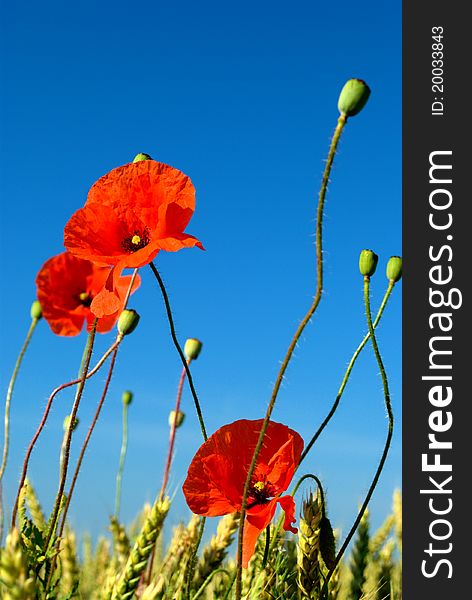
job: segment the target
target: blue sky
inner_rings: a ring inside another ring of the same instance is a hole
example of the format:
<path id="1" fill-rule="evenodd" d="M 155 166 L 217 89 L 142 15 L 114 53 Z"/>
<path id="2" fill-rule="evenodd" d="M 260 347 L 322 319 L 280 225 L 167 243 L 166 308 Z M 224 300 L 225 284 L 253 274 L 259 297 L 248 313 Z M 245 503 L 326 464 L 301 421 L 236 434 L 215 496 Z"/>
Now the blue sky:
<path id="1" fill-rule="evenodd" d="M 331 406 L 346 365 L 366 329 L 358 264 L 359 250 L 372 247 L 380 256 L 378 273 L 373 281 L 373 306 L 379 304 L 387 283 L 384 273 L 387 257 L 401 253 L 401 6 L 399 2 L 283 2 L 181 2 L 132 5 L 126 2 L 14 3 L 2 4 L 0 122 L 0 222 L 3 284 L 0 299 L 0 372 L 2 396 L 29 323 L 29 307 L 35 295 L 34 277 L 45 260 L 63 250 L 63 227 L 97 178 L 143 151 L 189 174 L 197 189 L 197 210 L 187 230 L 203 241 L 206 253 L 196 249 L 160 255 L 156 262 L 168 286 L 180 339 L 199 337 L 205 348 L 192 369 L 209 431 L 239 418 L 262 418 L 281 362 L 294 330 L 310 305 L 315 289 L 314 221 L 317 195 L 331 134 L 337 121 L 337 96 L 346 79 L 359 76 L 368 82 L 373 92 L 364 112 L 349 121 L 336 158 L 325 211 L 325 293 L 319 311 L 304 334 L 283 384 L 273 418 L 295 428 L 307 441 Z M 71 510 L 71 520 L 81 531 L 104 532 L 107 516 L 112 512 L 121 433 L 121 391 L 131 388 L 136 396 L 130 410 L 130 445 L 123 486 L 122 517 L 127 522 L 160 488 L 168 435 L 167 416 L 173 404 L 181 367 L 172 344 L 158 288 L 149 270 L 142 269 L 143 285 L 130 304 L 142 314 L 139 327 L 121 349 L 106 405 L 86 459 Z M 383 447 L 387 424 L 378 369 L 369 346 L 358 362 L 339 410 L 304 465 L 326 483 L 331 522 L 347 530 L 370 482 Z M 12 410 L 12 448 L 5 484 L 7 501 L 13 497 L 25 448 L 40 419 L 46 398 L 55 386 L 75 376 L 86 338 L 57 338 L 43 321 L 38 327 L 18 380 Z M 379 342 L 390 378 L 396 421 L 394 444 L 372 504 L 373 523 L 378 525 L 390 507 L 392 491 L 401 484 L 401 283 L 392 298 L 379 331 Z M 51 505 L 57 485 L 58 459 L 63 417 L 70 411 L 71 393 L 61 395 L 31 462 L 31 477 L 46 508 Z M 185 425 L 179 432 L 170 489 L 176 490 L 172 521 L 188 515 L 180 488 L 187 466 L 201 440 L 188 389 L 184 395 Z M 74 458 L 94 410 L 106 375 L 102 372 L 86 390 L 73 451 Z M 95 357 L 111 343 L 111 336 L 100 336 Z"/>

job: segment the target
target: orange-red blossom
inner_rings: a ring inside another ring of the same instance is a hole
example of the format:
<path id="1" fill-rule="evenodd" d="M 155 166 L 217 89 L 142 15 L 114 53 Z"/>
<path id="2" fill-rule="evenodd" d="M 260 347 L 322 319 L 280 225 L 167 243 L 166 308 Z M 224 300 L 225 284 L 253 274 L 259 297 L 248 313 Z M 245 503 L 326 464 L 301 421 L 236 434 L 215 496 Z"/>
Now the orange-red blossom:
<path id="1" fill-rule="evenodd" d="M 124 268 L 138 268 L 150 263 L 160 250 L 176 251 L 186 247 L 202 246 L 198 240 L 184 231 L 193 214 L 195 207 L 195 189 L 190 179 L 179 170 L 153 160 L 146 160 L 117 167 L 99 179 L 90 189 L 85 206 L 74 213 L 65 228 L 64 243 L 67 249 L 76 256 L 90 261 L 98 265 L 114 265 L 103 289 L 93 300 L 90 308 L 98 318 L 114 313 L 119 307 L 119 299 L 116 290 L 117 280 Z"/>
<path id="2" fill-rule="evenodd" d="M 200 447 L 191 463 L 186 480 L 183 485 L 183 491 L 190 509 L 196 514 L 204 516 L 219 516 L 241 511 L 242 505 L 242 497 L 246 479 L 263 422 L 262 420 L 240 420 L 220 428 Z M 297 530 L 292 525 L 295 521 L 295 504 L 292 495 L 281 496 L 287 490 L 299 461 L 304 444 L 300 435 L 286 426 L 275 422 L 270 421 L 257 462 L 247 500 L 247 507 L 243 541 L 243 567 L 247 567 L 249 561 L 254 552 L 256 542 L 259 534 L 270 524 L 278 503 L 285 512 L 284 529 L 297 534 Z"/>

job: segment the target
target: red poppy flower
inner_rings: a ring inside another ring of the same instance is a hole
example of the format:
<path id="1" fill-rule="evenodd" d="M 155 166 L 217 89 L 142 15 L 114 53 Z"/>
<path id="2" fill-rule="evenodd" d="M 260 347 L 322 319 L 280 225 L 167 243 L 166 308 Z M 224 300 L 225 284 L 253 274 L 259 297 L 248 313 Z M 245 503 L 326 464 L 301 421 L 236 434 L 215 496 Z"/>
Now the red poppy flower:
<path id="1" fill-rule="evenodd" d="M 70 253 L 99 265 L 115 265 L 103 291 L 94 301 L 91 307 L 93 313 L 99 317 L 117 310 L 118 300 L 113 291 L 117 278 L 125 267 L 136 268 L 144 266 L 153 260 L 160 250 L 176 251 L 186 247 L 202 246 L 198 239 L 183 232 L 193 214 L 195 206 L 195 189 L 189 178 L 178 170 L 153 160 L 146 160 L 118 167 L 102 177 L 91 187 L 85 206 L 74 214 L 65 227 L 64 244 Z"/>
<path id="2" fill-rule="evenodd" d="M 183 491 L 190 509 L 196 514 L 204 516 L 219 516 L 240 511 L 242 506 L 242 497 L 246 479 L 262 425 L 263 420 L 240 420 L 218 429 L 200 448 L 191 462 L 186 480 L 183 485 Z M 295 521 L 295 505 L 292 495 L 280 496 L 288 487 L 300 458 L 304 444 L 300 435 L 286 426 L 270 421 L 257 462 L 248 496 L 246 518 L 243 541 L 243 567 L 246 567 L 253 553 L 258 536 L 270 524 L 279 503 L 285 512 L 284 530 L 298 532 L 291 524 Z"/>
<path id="3" fill-rule="evenodd" d="M 36 278 L 37 296 L 42 308 L 43 315 L 54 333 L 64 336 L 73 336 L 79 334 L 85 322 L 89 331 L 95 317 L 90 310 L 90 306 L 93 299 L 102 289 L 110 271 L 109 267 L 100 267 L 72 255 L 68 251 L 51 258 L 43 265 Z M 116 292 L 120 300 L 120 310 L 97 321 L 97 331 L 103 333 L 110 331 L 113 327 L 123 307 L 126 294 L 131 280 L 130 276 L 120 277 L 117 283 Z M 139 287 L 139 277 L 135 278 L 132 293 Z"/>

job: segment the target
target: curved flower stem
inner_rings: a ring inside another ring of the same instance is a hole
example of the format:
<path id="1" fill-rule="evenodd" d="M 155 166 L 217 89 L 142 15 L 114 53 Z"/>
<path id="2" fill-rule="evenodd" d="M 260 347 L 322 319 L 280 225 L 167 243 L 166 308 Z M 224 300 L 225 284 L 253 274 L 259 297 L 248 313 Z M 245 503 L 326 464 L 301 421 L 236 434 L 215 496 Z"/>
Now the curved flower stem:
<path id="1" fill-rule="evenodd" d="M 323 262 L 322 237 L 323 211 L 330 174 L 338 143 L 347 119 L 346 115 L 340 115 L 331 143 L 323 176 L 318 199 L 316 227 L 316 258 L 317 284 L 315 296 L 312 304 L 296 331 L 290 344 L 279 371 L 269 403 L 247 476 L 243 493 L 239 527 L 237 555 L 236 600 L 241 600 L 242 588 L 242 562 L 244 522 L 246 514 L 246 504 L 250 486 L 257 460 L 283 378 L 296 346 L 305 328 L 310 321 L 318 306 L 321 299 L 323 287 Z"/>
<path id="2" fill-rule="evenodd" d="M 352 370 L 357 359 L 370 337 L 370 333 L 367 333 L 352 356 L 344 375 L 343 379 L 335 400 L 328 414 L 310 441 L 305 448 L 302 454 L 298 465 L 296 471 L 325 428 L 328 424 L 335 412 L 338 406 L 350 376 Z M 387 303 L 395 284 L 395 281 L 391 280 L 386 291 L 373 325 L 374 330 L 376 328 L 381 318 Z"/>
<path id="3" fill-rule="evenodd" d="M 22 469 L 16 500 L 12 512 L 11 527 L 14 528 L 18 509 L 18 504 L 21 490 L 23 487 L 26 477 L 30 458 L 35 445 L 45 425 L 51 409 L 54 398 L 59 392 L 69 387 L 79 384 L 82 380 L 78 378 L 61 385 L 55 388 L 49 397 L 40 423 L 27 449 Z M 109 349 L 104 354 L 97 363 L 94 368 L 86 373 L 85 379 L 88 379 L 97 373 L 120 342 L 116 340 Z"/>
<path id="4" fill-rule="evenodd" d="M 321 482 L 318 477 L 310 473 L 308 473 L 301 477 L 294 487 L 290 494 L 293 497 L 297 492 L 299 488 L 304 481 L 309 478 L 313 479 L 317 484 L 320 494 L 322 510 L 322 516 L 325 517 L 325 498 L 323 488 Z M 284 520 L 283 514 L 279 519 L 274 529 L 273 539 L 271 543 L 270 551 L 274 549 L 274 541 L 276 541 L 278 537 L 279 532 Z"/>
<path id="5" fill-rule="evenodd" d="M 116 479 L 115 507 L 114 514 L 115 518 L 119 521 L 119 517 L 121 505 L 121 501 L 122 479 L 128 443 L 128 413 L 129 403 L 123 403 L 122 416 L 122 441 L 120 453 L 119 464 Z"/>
<path id="6" fill-rule="evenodd" d="M 153 262 L 150 262 L 150 267 L 159 285 L 164 302 L 167 314 L 172 339 L 180 357 L 187 376 L 194 402 L 202 434 L 205 442 L 208 439 L 199 400 L 195 389 L 192 376 L 184 354 L 178 341 L 175 330 L 169 299 L 162 279 Z"/>
<path id="7" fill-rule="evenodd" d="M 177 427 L 177 418 L 180 408 L 183 386 L 186 375 L 186 369 L 183 367 L 178 386 L 174 411 L 175 417 L 171 427 L 168 451 L 163 479 L 160 494 L 161 501 L 164 497 L 169 475 L 172 461 L 174 445 L 175 445 L 175 439 Z M 186 359 L 187 366 L 190 366 L 191 358 Z"/>
<path id="8" fill-rule="evenodd" d="M 94 416 L 81 449 L 77 464 L 74 472 L 64 508 L 60 530 L 58 537 L 62 537 L 68 511 L 72 497 L 86 450 L 92 434 L 101 412 L 108 390 L 115 364 L 118 350 L 119 344 L 123 338 L 118 335 L 119 339 L 118 343 L 115 347 L 112 356 L 108 372 L 103 391 Z"/>
<path id="9" fill-rule="evenodd" d="M 383 452 L 377 469 L 367 494 L 356 519 L 350 531 L 338 553 L 332 566 L 327 575 L 322 589 L 320 595 L 321 599 L 326 598 L 328 590 L 328 583 L 334 571 L 351 540 L 363 516 L 377 484 L 387 457 L 393 433 L 394 419 L 393 412 L 391 406 L 390 395 L 387 376 L 385 370 L 378 346 L 372 321 L 370 303 L 370 277 L 364 276 L 364 298 L 367 320 L 371 342 L 381 375 L 383 388 L 385 405 L 389 422 L 387 435 Z"/>
<path id="10" fill-rule="evenodd" d="M 230 574 L 227 569 L 222 568 L 218 568 L 210 573 L 203 583 L 199 589 L 193 597 L 193 600 L 198 600 L 198 599 L 203 593 L 205 589 L 215 575 L 219 573 L 223 573 L 227 575 L 229 579 L 230 578 Z"/>
<path id="11" fill-rule="evenodd" d="M 4 444 L 2 460 L 0 468 L 0 485 L 3 478 L 7 462 L 9 447 L 9 425 L 11 401 L 15 384 L 21 365 L 23 359 L 39 319 L 33 318 L 26 337 L 15 364 L 14 369 L 9 384 L 6 397 L 5 406 L 4 429 Z"/>
<path id="12" fill-rule="evenodd" d="M 96 317 L 93 322 L 91 330 L 88 337 L 87 344 L 86 357 L 83 368 L 82 374 L 71 411 L 64 448 L 64 455 L 61 476 L 54 506 L 51 517 L 51 523 L 45 543 L 47 549 L 51 540 L 58 517 L 67 476 L 72 434 L 76 417 L 86 380 L 92 354 L 98 320 Z"/>

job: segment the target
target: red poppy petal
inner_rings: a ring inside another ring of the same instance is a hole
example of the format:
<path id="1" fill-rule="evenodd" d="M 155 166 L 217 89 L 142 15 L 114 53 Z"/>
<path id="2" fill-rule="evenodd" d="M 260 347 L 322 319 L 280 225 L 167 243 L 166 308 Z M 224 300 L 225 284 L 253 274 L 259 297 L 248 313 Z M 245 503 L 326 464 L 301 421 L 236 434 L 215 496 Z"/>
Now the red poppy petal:
<path id="1" fill-rule="evenodd" d="M 270 523 L 275 513 L 277 501 L 274 499 L 268 503 L 257 507 L 257 510 L 250 509 L 246 516 L 243 535 L 243 549 L 242 564 L 243 568 L 247 568 L 249 561 L 254 553 L 256 543 L 259 535 Z"/>
<path id="2" fill-rule="evenodd" d="M 190 209 L 185 214 L 185 218 L 180 217 L 178 223 L 181 231 L 187 226 L 195 208 L 195 189 L 190 179 L 182 172 L 168 165 L 151 160 L 128 164 L 114 169 L 99 179 L 92 187 L 89 192 L 86 204 L 95 203 L 112 207 L 119 213 L 130 208 L 136 211 L 151 230 L 155 229 L 158 222 L 167 209 L 167 205 L 175 203 L 184 209 Z"/>
<path id="3" fill-rule="evenodd" d="M 247 510 L 246 516 L 246 520 L 254 526 L 259 528 L 261 531 L 267 527 L 271 521 L 275 513 L 278 499 L 274 498 L 264 504 L 261 504 Z"/>
<path id="4" fill-rule="evenodd" d="M 295 503 L 293 498 L 290 494 L 276 499 L 281 506 L 285 513 L 285 517 L 283 526 L 286 531 L 290 531 L 295 534 L 298 532 L 297 528 L 292 527 L 292 523 L 296 522 L 295 511 Z"/>
<path id="5" fill-rule="evenodd" d="M 120 219 L 114 210 L 108 206 L 97 204 L 89 204 L 75 212 L 66 225 L 64 232 L 64 246 L 74 255 L 98 264 L 105 265 L 116 264 L 127 255 L 123 249 L 122 243 L 130 234 L 127 221 Z"/>
<path id="6" fill-rule="evenodd" d="M 188 505 L 193 513 L 205 516 L 219 516 L 235 512 L 240 508 L 240 504 L 234 504 L 228 496 L 228 490 L 224 480 L 225 474 L 228 470 L 228 466 L 225 462 L 225 456 L 217 457 L 214 463 L 211 456 L 200 459 L 193 460 L 189 468 L 188 475 L 183 485 L 182 489 Z"/>
<path id="7" fill-rule="evenodd" d="M 303 440 L 299 435 L 292 431 L 287 441 L 271 458 L 268 464 L 267 478 L 274 487 L 274 495 L 277 495 L 287 489 L 293 476 L 295 469 L 298 464 L 303 447 Z"/>
<path id="8" fill-rule="evenodd" d="M 175 234 L 172 236 L 159 239 L 155 244 L 158 244 L 161 250 L 174 252 L 184 248 L 188 248 L 196 246 L 203 250 L 205 249 L 199 240 L 193 236 L 186 234 Z"/>
<path id="9" fill-rule="evenodd" d="M 81 332 L 84 322 L 84 314 L 74 314 L 69 311 L 63 311 L 57 308 L 48 306 L 40 300 L 43 311 L 43 316 L 47 322 L 54 334 L 62 336 L 76 336 Z"/>

